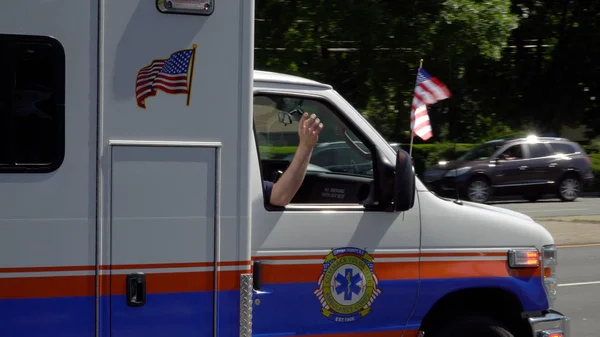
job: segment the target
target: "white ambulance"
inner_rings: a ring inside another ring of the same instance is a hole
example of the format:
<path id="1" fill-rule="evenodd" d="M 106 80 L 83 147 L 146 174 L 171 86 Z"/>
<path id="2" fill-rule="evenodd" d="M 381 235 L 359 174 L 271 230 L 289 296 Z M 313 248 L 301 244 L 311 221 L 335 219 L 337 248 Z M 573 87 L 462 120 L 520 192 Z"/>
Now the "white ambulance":
<path id="1" fill-rule="evenodd" d="M 166 6 L 162 0 L 23 0 L 4 5 L 0 13 L 0 272 L 0 337 L 74 336 L 216 336 L 323 336 L 399 337 L 418 336 L 568 336 L 569 320 L 554 309 L 556 250 L 550 233 L 525 215 L 494 207 L 438 198 L 415 177 L 406 151 L 396 152 L 359 113 L 329 85 L 298 77 L 253 70 L 254 0 L 198 0 L 203 6 Z M 304 111 L 316 114 L 325 124 L 303 185 L 287 207 L 271 207 L 265 201 L 261 182 L 277 180 L 297 145 L 298 115 Z"/>

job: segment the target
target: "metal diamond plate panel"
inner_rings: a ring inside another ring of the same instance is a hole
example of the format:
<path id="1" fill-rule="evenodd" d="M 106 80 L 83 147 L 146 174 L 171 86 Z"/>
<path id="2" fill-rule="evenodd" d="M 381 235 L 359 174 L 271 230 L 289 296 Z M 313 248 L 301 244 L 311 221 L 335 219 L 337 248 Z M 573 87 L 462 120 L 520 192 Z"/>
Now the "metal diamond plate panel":
<path id="1" fill-rule="evenodd" d="M 245 274 L 241 275 L 240 294 L 240 337 L 252 337 L 252 305 L 253 283 L 253 279 L 252 274 Z"/>

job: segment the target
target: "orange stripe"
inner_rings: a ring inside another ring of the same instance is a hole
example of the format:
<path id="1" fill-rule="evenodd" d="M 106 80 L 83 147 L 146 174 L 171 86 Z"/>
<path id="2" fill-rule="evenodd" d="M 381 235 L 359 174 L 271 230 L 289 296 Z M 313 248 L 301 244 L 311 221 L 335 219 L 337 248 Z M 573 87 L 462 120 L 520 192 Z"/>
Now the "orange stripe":
<path id="1" fill-rule="evenodd" d="M 421 264 L 421 278 L 455 278 L 478 277 L 524 277 L 541 276 L 541 268 L 510 269 L 505 261 L 428 261 Z"/>
<path id="2" fill-rule="evenodd" d="M 95 292 L 95 277 L 91 275 L 89 276 L 71 276 L 49 277 L 13 278 L 0 278 L 0 299 L 57 297 L 78 296 L 94 296 Z"/>
<path id="3" fill-rule="evenodd" d="M 131 264 L 111 265 L 101 265 L 99 269 L 104 270 L 146 269 L 175 268 L 186 268 L 211 267 L 215 264 L 212 262 L 189 262 L 187 263 L 170 263 L 148 264 Z M 95 271 L 95 266 L 91 266 L 55 266 L 33 267 L 16 267 L 0 268 L 0 273 L 16 273 L 39 272 L 55 272 L 78 271 Z M 247 266 L 251 265 L 251 261 L 225 261 L 218 263 L 218 266 Z"/>
<path id="4" fill-rule="evenodd" d="M 177 273 L 166 273 L 146 274 L 147 294 L 154 294 L 174 292 L 204 292 L 214 290 L 213 286 L 214 272 L 181 272 Z M 240 275 L 247 272 L 243 271 L 220 271 L 219 278 L 218 290 L 222 291 L 233 290 L 238 290 L 240 283 Z M 126 275 L 111 275 L 111 279 L 112 295 L 122 295 L 126 293 Z M 107 295 L 110 293 L 106 292 L 101 295 Z"/>
<path id="5" fill-rule="evenodd" d="M 506 257 L 508 256 L 508 251 L 506 252 L 467 252 L 445 253 L 425 253 L 421 254 L 421 257 L 479 257 L 483 256 Z"/>
<path id="6" fill-rule="evenodd" d="M 265 283 L 287 283 L 310 282 L 316 282 L 323 271 L 323 266 L 320 264 L 283 264 L 279 265 L 263 264 L 262 281 Z M 379 280 L 395 280 L 418 279 L 418 268 L 419 262 L 381 262 L 375 264 L 375 274 Z"/>
<path id="7" fill-rule="evenodd" d="M 262 265 L 261 281 L 265 283 L 288 283 L 311 282 L 316 282 L 323 270 L 322 265 L 318 264 L 271 265 L 269 264 Z"/>
<path id="8" fill-rule="evenodd" d="M 508 251 L 506 252 L 460 252 L 438 253 L 382 253 L 380 254 L 376 253 L 371 255 L 374 259 L 381 258 L 402 258 L 435 257 L 475 257 L 484 256 L 507 257 Z M 291 256 L 253 256 L 251 260 L 318 260 L 324 259 L 325 255 L 297 255 Z"/>
<path id="9" fill-rule="evenodd" d="M 298 337 L 302 336 L 319 337 L 345 337 L 349 336 L 378 337 L 416 337 L 419 330 L 406 330 L 403 335 L 403 330 L 393 330 L 391 331 L 377 331 L 371 332 L 367 331 L 355 332 L 346 332 L 338 334 L 319 334 L 297 335 L 291 335 L 287 336 L 283 335 L 282 337 Z"/>
<path id="10" fill-rule="evenodd" d="M 287 256 L 253 256 L 251 260 L 262 260 L 260 261 L 268 260 L 266 261 L 273 260 L 322 260 L 326 257 L 323 255 L 305 255 Z M 372 257 L 377 258 L 407 258 L 412 257 L 416 258 L 420 256 L 418 253 L 400 253 L 398 254 L 371 254 Z"/>
<path id="11" fill-rule="evenodd" d="M 498 277 L 529 277 L 542 275 L 541 268 L 531 268 L 513 269 L 509 268 L 506 261 L 474 261 L 421 261 L 421 278 L 435 278 Z M 282 283 L 315 282 L 324 270 L 321 264 L 264 264 L 262 278 L 263 283 Z M 380 262 L 375 264 L 375 274 L 379 280 L 403 280 L 419 278 L 419 262 Z"/>
<path id="12" fill-rule="evenodd" d="M 376 263 L 374 267 L 375 274 L 379 280 L 399 280 L 418 279 L 419 275 L 419 262 L 384 262 Z"/>
<path id="13" fill-rule="evenodd" d="M 0 278 L 0 299 L 59 297 L 82 296 L 95 296 L 95 276 L 90 274 L 85 276 L 66 276 L 34 277 Z M 175 292 L 197 292 L 212 291 L 214 272 L 191 272 L 146 274 L 147 293 L 152 294 Z M 126 275 L 100 275 L 100 295 L 122 295 L 126 293 Z M 219 278 L 218 291 L 238 290 L 240 283 L 240 275 L 249 271 L 221 271 L 217 274 Z"/>

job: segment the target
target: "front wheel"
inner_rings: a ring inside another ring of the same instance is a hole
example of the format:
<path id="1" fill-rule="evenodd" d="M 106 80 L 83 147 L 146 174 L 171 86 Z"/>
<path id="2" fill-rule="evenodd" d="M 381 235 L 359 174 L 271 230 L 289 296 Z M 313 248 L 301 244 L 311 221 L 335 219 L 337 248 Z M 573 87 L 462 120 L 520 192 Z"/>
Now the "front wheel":
<path id="1" fill-rule="evenodd" d="M 575 175 L 570 174 L 560 181 L 558 191 L 559 196 L 562 201 L 574 201 L 579 195 L 581 191 L 581 183 L 579 179 Z"/>
<path id="2" fill-rule="evenodd" d="M 433 331 L 431 337 L 515 337 L 503 324 L 496 320 L 486 316 L 470 315 L 459 318 L 448 323 L 444 326 L 439 327 L 437 331 Z"/>
<path id="3" fill-rule="evenodd" d="M 469 184 L 467 190 L 467 196 L 470 201 L 478 203 L 483 203 L 487 202 L 490 198 L 491 194 L 491 187 L 486 178 L 480 177 L 475 177 Z"/>

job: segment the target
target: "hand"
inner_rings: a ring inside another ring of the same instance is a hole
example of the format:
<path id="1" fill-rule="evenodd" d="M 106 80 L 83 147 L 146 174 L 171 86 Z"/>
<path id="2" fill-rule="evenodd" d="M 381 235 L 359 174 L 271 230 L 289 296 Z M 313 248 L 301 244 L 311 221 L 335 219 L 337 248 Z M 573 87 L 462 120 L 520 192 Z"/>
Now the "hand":
<path id="1" fill-rule="evenodd" d="M 318 136 L 323 128 L 323 124 L 321 123 L 319 117 L 318 119 L 314 113 L 309 118 L 308 113 L 305 112 L 302 116 L 299 122 L 299 130 L 298 132 L 300 141 L 300 145 L 306 146 L 312 149 L 316 144 L 318 140 Z"/>

